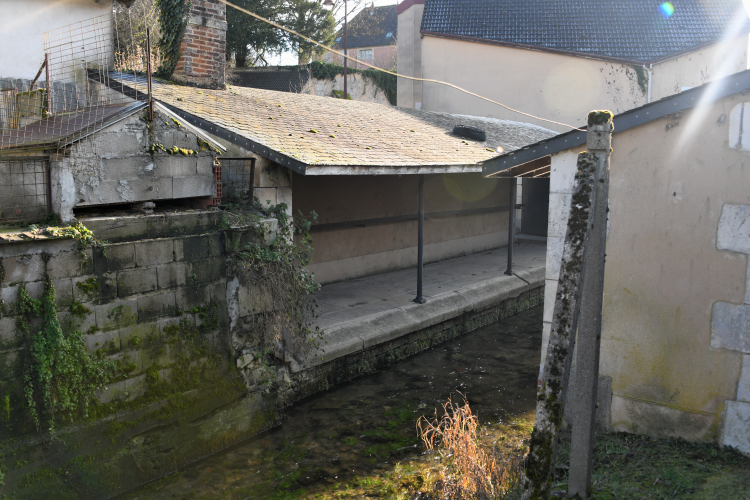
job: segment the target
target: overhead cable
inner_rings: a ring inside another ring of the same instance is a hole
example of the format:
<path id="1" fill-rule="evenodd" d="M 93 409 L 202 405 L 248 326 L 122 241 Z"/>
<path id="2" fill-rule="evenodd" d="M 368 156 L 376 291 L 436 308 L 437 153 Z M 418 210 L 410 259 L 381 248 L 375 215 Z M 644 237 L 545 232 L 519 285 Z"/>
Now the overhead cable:
<path id="1" fill-rule="evenodd" d="M 462 88 L 453 84 L 439 80 L 422 78 L 404 75 L 375 66 L 352 57 L 314 40 L 291 29 L 274 22 L 226 0 L 217 0 L 226 5 L 251 16 L 261 21 L 299 37 L 327 51 L 345 58 L 360 65 L 365 66 L 371 69 L 409 80 L 432 83 L 448 86 L 462 92 L 502 107 L 512 112 L 538 120 L 559 125 L 581 131 L 585 130 L 568 124 L 536 116 L 510 107 L 504 104 L 475 93 Z"/>

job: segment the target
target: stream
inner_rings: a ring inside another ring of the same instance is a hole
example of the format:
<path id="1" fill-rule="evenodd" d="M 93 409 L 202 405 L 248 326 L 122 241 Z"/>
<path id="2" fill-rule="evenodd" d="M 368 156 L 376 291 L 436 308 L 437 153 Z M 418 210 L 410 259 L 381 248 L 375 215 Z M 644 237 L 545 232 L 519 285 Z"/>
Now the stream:
<path id="1" fill-rule="evenodd" d="M 289 409 L 281 425 L 158 480 L 119 496 L 117 500 L 174 499 L 238 499 L 357 498 L 414 498 L 413 491 L 419 489 L 419 476 L 414 473 L 438 458 L 427 454 L 416 433 L 415 424 L 420 415 L 433 416 L 451 396 L 458 403 L 464 395 L 486 429 L 512 425 L 527 427 L 533 424 L 542 324 L 542 310 L 539 306 L 436 347 L 387 368 L 312 397 Z"/>

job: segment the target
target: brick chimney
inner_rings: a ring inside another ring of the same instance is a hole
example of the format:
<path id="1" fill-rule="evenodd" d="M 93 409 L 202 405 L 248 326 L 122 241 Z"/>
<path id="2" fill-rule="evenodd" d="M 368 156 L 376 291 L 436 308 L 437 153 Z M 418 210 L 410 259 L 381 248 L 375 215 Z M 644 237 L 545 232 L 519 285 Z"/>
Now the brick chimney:
<path id="1" fill-rule="evenodd" d="M 192 0 L 192 6 L 181 48 L 182 56 L 178 62 L 172 78 L 176 81 L 212 88 L 224 88 L 225 83 L 226 35 L 227 28 L 226 15 L 226 5 L 216 0 Z"/>

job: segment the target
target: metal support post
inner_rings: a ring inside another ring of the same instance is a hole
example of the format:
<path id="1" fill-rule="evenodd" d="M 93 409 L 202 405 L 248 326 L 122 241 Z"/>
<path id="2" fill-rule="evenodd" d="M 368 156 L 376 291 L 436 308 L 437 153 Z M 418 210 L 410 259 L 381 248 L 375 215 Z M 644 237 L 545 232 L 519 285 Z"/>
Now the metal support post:
<path id="1" fill-rule="evenodd" d="M 151 57 L 150 34 L 150 30 L 151 29 L 147 28 L 146 36 L 146 45 L 147 67 L 147 79 L 148 101 L 148 113 L 149 121 L 152 122 L 154 117 L 153 112 L 152 78 Z"/>
<path id="2" fill-rule="evenodd" d="M 418 253 L 417 276 L 417 295 L 413 302 L 420 304 L 424 304 L 426 301 L 423 296 L 423 257 L 424 235 L 424 175 L 419 173 L 419 198 L 418 221 Z"/>
<path id="3" fill-rule="evenodd" d="M 513 251 L 515 227 L 515 213 L 517 180 L 515 177 L 510 179 L 510 201 L 509 216 L 508 239 L 508 243 L 507 247 L 508 251 L 507 258 L 507 268 L 504 274 L 508 275 L 512 275 Z"/>

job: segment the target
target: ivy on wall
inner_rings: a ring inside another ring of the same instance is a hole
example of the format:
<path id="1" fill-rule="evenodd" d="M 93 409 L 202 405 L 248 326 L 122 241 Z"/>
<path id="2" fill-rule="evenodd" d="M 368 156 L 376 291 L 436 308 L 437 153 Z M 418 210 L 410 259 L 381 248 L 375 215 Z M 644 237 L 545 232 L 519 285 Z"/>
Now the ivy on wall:
<path id="1" fill-rule="evenodd" d="M 100 357 L 88 355 L 82 332 L 74 331 L 65 336 L 58 319 L 56 309 L 56 294 L 51 278 L 46 273 L 44 293 L 40 299 L 31 298 L 22 284 L 19 291 L 19 327 L 24 334 L 31 335 L 29 355 L 24 376 L 24 393 L 28 408 L 38 430 L 44 429 L 52 433 L 57 422 L 64 421 L 69 422 L 80 416 L 86 416 L 95 391 L 111 381 L 115 372 L 115 364 Z M 42 328 L 32 334 L 30 325 L 34 317 L 42 317 Z M 79 305 L 78 311 L 71 308 L 72 314 L 84 315 L 91 312 Z"/>
<path id="2" fill-rule="evenodd" d="M 360 70 L 358 69 L 348 68 L 348 74 L 354 74 L 358 73 L 372 80 L 377 87 L 384 92 L 390 104 L 395 106 L 397 93 L 397 76 L 372 69 Z M 343 75 L 343 66 L 318 61 L 314 61 L 308 65 L 312 77 L 316 79 L 329 80 L 334 80 L 337 75 Z"/>
<path id="3" fill-rule="evenodd" d="M 167 79 L 171 77 L 181 56 L 180 48 L 186 29 L 188 18 L 192 4 L 191 0 L 157 0 L 159 11 L 159 22 L 161 30 L 161 37 L 158 43 L 158 47 L 161 55 L 161 62 L 157 72 L 156 76 Z"/>

